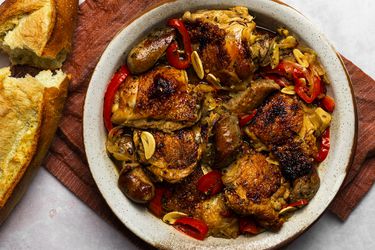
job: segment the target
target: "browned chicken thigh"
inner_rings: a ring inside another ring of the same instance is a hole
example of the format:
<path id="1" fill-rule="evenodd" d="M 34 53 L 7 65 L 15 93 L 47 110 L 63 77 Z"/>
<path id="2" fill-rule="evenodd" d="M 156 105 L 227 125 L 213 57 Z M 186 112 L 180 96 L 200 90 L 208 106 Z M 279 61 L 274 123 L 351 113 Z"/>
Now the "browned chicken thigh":
<path id="1" fill-rule="evenodd" d="M 172 183 L 179 182 L 193 172 L 201 158 L 202 152 L 202 146 L 201 141 L 200 128 L 189 129 L 179 130 L 174 133 L 166 133 L 159 131 L 147 131 L 146 133 L 151 134 L 155 141 L 155 151 L 148 160 L 145 151 L 145 145 L 143 144 L 141 136 L 146 131 L 139 130 L 135 130 L 133 136 L 134 143 L 139 157 L 139 162 L 145 166 L 146 166 L 149 171 L 154 174 L 157 179 L 166 181 Z"/>
<path id="2" fill-rule="evenodd" d="M 282 172 L 285 178 L 293 180 L 297 178 L 310 173 L 314 166 L 314 160 L 313 156 L 317 148 L 315 147 L 308 146 L 304 140 L 298 134 L 303 125 L 304 119 L 304 111 L 301 102 L 296 97 L 278 93 L 270 97 L 258 110 L 257 114 L 250 124 L 248 129 L 258 137 L 271 151 L 280 163 Z"/>
<path id="3" fill-rule="evenodd" d="M 190 35 L 193 44 L 200 55 L 204 69 L 215 76 L 220 82 L 222 89 L 233 90 L 245 89 L 259 65 L 254 63 L 254 61 L 263 61 L 270 51 L 271 45 L 271 38 L 265 36 L 261 39 L 260 35 L 255 35 L 255 29 L 256 25 L 251 15 L 249 15 L 247 8 L 239 7 L 235 7 L 228 10 L 203 10 L 192 13 L 186 12 L 183 17 Z M 264 42 L 256 42 L 262 40 L 263 38 Z"/>
<path id="4" fill-rule="evenodd" d="M 268 163 L 265 156 L 259 153 L 252 152 L 244 155 L 225 170 L 222 179 L 226 187 L 225 192 L 224 192 L 227 205 L 237 213 L 243 215 L 250 215 L 255 217 L 261 225 L 272 230 L 276 230 L 280 228 L 283 222 L 273 204 L 273 201 L 280 197 L 273 197 L 275 195 L 283 197 L 283 192 L 277 192 L 282 187 L 282 175 L 278 166 Z"/>
<path id="5" fill-rule="evenodd" d="M 155 128 L 168 132 L 190 126 L 199 120 L 200 116 L 201 102 L 201 98 L 190 89 L 186 72 L 170 67 L 159 67 L 142 75 L 128 77 L 120 87 L 118 91 L 113 109 L 112 122 L 116 124 L 121 124 L 138 128 Z"/>

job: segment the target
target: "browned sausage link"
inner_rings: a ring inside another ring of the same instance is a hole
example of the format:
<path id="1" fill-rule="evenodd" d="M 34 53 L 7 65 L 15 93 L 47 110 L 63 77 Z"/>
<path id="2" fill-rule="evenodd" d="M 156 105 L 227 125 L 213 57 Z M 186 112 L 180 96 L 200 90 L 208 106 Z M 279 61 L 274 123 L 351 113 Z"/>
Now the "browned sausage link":
<path id="1" fill-rule="evenodd" d="M 176 34 L 174 29 L 167 27 L 169 28 L 157 29 L 150 33 L 146 38 L 132 48 L 127 58 L 127 64 L 130 71 L 134 74 L 139 74 L 145 72 L 153 67 L 166 50 L 171 42 L 175 38 Z"/>
<path id="2" fill-rule="evenodd" d="M 145 203 L 149 201 L 154 197 L 155 193 L 155 188 L 149 177 L 145 173 L 141 167 L 138 165 L 133 167 L 125 166 L 122 170 L 118 181 L 118 185 L 121 191 L 129 198 L 135 202 L 140 203 Z"/>
<path id="3" fill-rule="evenodd" d="M 214 128 L 214 139 L 216 147 L 215 162 L 214 167 L 221 168 L 225 167 L 231 163 L 236 157 L 239 149 L 241 145 L 241 131 L 240 131 L 238 118 L 236 116 L 225 113 L 216 124 Z"/>

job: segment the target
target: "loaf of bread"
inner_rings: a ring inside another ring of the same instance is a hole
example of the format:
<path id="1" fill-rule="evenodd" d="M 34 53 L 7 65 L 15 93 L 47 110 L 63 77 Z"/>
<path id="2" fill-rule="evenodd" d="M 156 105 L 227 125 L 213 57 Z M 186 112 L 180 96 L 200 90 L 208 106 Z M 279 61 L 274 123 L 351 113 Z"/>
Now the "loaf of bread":
<path id="1" fill-rule="evenodd" d="M 27 75 L 21 78 L 11 77 L 10 68 L 2 68 L 0 72 L 0 149 L 0 209 L 4 206 L 28 167 L 39 166 L 53 138 L 62 109 L 64 105 L 69 80 L 67 75 L 60 71 L 53 72 L 49 71 L 42 71 L 34 77 Z"/>
<path id="2" fill-rule="evenodd" d="M 71 49 L 72 39 L 74 29 L 77 15 L 78 0 L 6 0 L 0 7 L 0 48 L 8 54 L 13 65 L 29 65 L 45 69 L 56 69 L 61 67 Z"/>

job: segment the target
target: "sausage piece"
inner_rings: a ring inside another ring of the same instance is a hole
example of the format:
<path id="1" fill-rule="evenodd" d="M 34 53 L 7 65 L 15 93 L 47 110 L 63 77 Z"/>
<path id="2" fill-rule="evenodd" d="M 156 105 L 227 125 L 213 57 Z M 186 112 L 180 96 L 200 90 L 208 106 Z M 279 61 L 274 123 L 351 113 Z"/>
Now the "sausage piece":
<path id="1" fill-rule="evenodd" d="M 163 54 L 166 50 L 176 35 L 175 30 L 171 28 L 165 28 L 163 29 L 157 29 L 152 32 L 143 40 L 132 49 L 128 55 L 127 60 L 127 64 L 130 71 L 134 74 L 139 74 L 145 72 L 153 67 L 158 60 Z"/>
<path id="2" fill-rule="evenodd" d="M 241 144 L 241 133 L 238 119 L 236 116 L 225 113 L 215 125 L 214 130 L 214 139 L 216 147 L 215 160 L 214 167 L 218 168 L 222 168 L 227 166 L 233 161 L 234 161 L 239 151 Z"/>
<path id="3" fill-rule="evenodd" d="M 135 202 L 140 203 L 146 203 L 154 197 L 155 193 L 155 189 L 154 185 L 150 179 L 139 165 L 133 166 L 128 165 L 124 167 L 120 174 L 119 180 L 118 181 L 118 185 L 121 191 L 129 198 Z"/>

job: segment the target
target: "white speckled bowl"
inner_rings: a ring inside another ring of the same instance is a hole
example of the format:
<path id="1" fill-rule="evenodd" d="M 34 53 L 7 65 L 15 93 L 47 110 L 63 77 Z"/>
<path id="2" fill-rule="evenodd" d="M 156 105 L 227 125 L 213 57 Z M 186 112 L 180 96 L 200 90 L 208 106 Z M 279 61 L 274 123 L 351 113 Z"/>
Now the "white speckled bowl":
<path id="1" fill-rule="evenodd" d="M 321 32 L 314 27 L 305 17 L 290 7 L 275 2 L 262 0 L 220 0 L 210 1 L 194 0 L 192 1 L 177 1 L 160 5 L 138 18 L 120 32 L 109 45 L 103 54 L 94 72 L 86 97 L 84 117 L 84 141 L 88 160 L 92 174 L 102 194 L 113 211 L 124 224 L 138 236 L 154 246 L 165 249 L 192 249 L 196 248 L 225 249 L 263 249 L 277 247 L 287 243 L 302 233 L 317 220 L 333 199 L 340 187 L 346 175 L 346 170 L 350 164 L 355 147 L 356 135 L 356 111 L 349 78 L 339 56 Z M 225 8 L 240 5 L 250 8 L 250 13 L 255 16 L 258 25 L 273 29 L 282 25 L 288 27 L 291 32 L 295 34 L 318 53 L 322 63 L 325 67 L 332 82 L 328 91 L 335 99 L 337 105 L 333 115 L 331 130 L 331 150 L 327 159 L 319 166 L 319 174 L 321 178 L 321 185 L 319 191 L 309 205 L 295 214 L 290 220 L 285 223 L 280 231 L 276 233 L 267 232 L 253 237 L 246 237 L 242 236 L 236 239 L 223 239 L 210 237 L 203 241 L 198 241 L 186 236 L 175 230 L 150 214 L 144 207 L 136 205 L 124 196 L 117 186 L 118 174 L 114 165 L 108 157 L 105 150 L 106 132 L 103 122 L 102 115 L 103 99 L 107 83 L 115 71 L 124 61 L 126 52 L 156 24 L 165 22 L 166 18 L 180 14 L 187 10 L 193 10 L 205 8 Z"/>

